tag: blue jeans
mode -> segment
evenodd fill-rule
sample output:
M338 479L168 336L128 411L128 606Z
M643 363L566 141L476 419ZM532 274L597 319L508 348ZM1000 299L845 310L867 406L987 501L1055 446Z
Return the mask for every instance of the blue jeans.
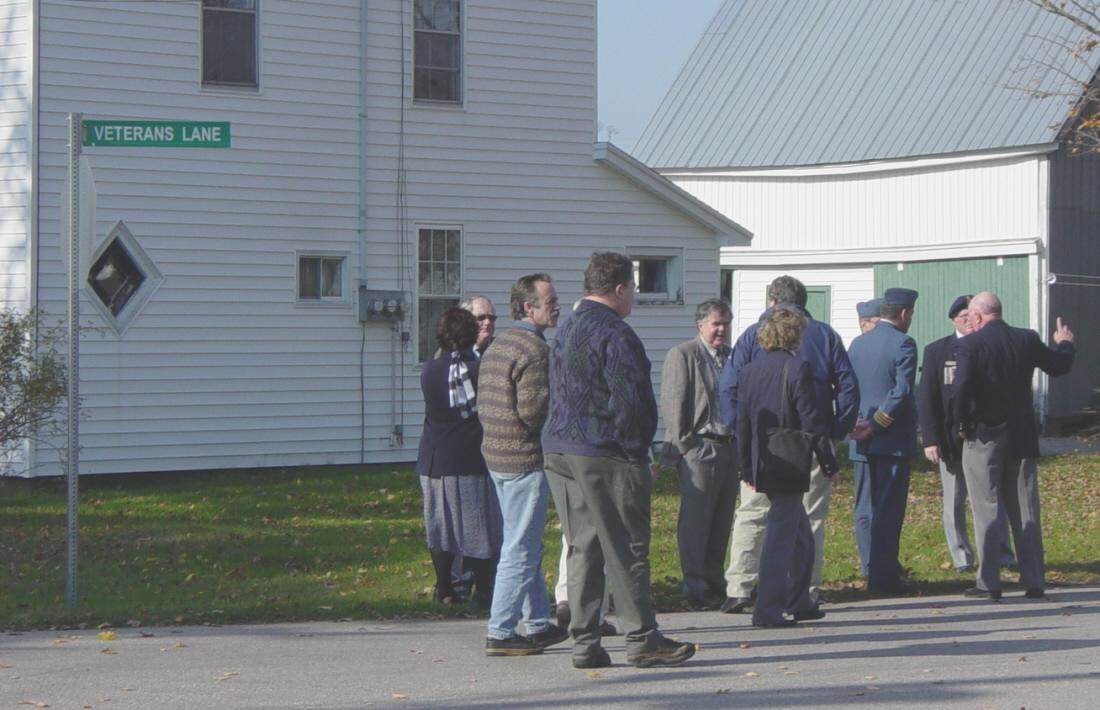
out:
M527 635L540 633L550 628L549 609L545 584L541 569L543 548L542 539L549 496L549 488L545 472L537 470L521 474L505 474L489 471L497 492L503 519L503 541L498 565L488 628L488 637L496 639L506 639L515 635L518 621L523 618Z

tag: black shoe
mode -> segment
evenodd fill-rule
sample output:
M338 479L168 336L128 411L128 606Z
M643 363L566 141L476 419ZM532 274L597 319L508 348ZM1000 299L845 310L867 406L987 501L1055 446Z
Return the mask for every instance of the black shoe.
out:
M792 612L792 619L797 622L818 620L824 618L827 614L818 606L814 606L809 609Z
M570 635L568 629L551 624L546 630L538 633L532 634L528 637L535 645L541 649L560 643L568 639Z
M963 595L967 597L976 598L988 598L994 601L999 601L1002 597L1002 590L987 590L975 586L964 590Z
M574 668L581 669L593 669L610 667L612 663L610 656L602 647L597 649L583 656L574 656L572 660Z
M696 653L696 646L691 643L676 641L663 636L654 648L627 655L627 662L638 668L647 668L661 666L671 666L678 665L686 661Z
M1025 592L1024 596L1029 599L1038 599L1036 600L1046 599L1046 595L1043 589L1039 588L1028 588Z
M720 613L735 614L743 613L755 606L753 600L747 597L727 597L719 608Z
M796 619L792 618L783 618L777 621L773 621L761 622L753 621L753 626L759 628L787 628L795 626L797 623Z
M486 656L522 656L537 655L543 653L543 647L536 644L533 638L517 635L505 639L486 638Z
M599 625L601 637L616 636L620 635L618 628L610 622L606 620Z
M700 597L685 596L685 602L690 609L694 610L715 610L720 609L725 602L725 598L717 595L706 593Z
M559 602L555 605L555 614L557 625L563 628L568 628L571 620L571 612L568 602L565 601Z
M454 589L441 589L437 587L433 590L433 601L442 605L451 606L464 603L465 599Z
M878 585L868 584L867 590L871 595L880 596L900 596L912 594L916 592L915 587L911 584L900 580L891 583Z

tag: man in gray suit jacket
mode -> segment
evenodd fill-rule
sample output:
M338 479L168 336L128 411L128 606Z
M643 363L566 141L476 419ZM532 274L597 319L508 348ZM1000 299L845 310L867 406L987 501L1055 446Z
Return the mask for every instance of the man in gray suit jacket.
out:
M678 527L678 546L683 579L683 594L689 605L701 608L718 608L725 599L724 563L738 489L731 432L721 421L717 401L718 378L730 350L727 337L732 315L730 307L721 299L708 299L697 306L696 320L699 336L670 350L662 366L661 409L665 426L665 443L662 461L677 466L681 499Z

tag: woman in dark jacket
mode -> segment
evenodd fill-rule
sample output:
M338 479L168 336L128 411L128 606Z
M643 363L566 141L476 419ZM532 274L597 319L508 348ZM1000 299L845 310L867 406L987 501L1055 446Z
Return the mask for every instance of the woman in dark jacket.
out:
M492 591L493 564L501 547L502 520L497 497L480 450L483 433L477 414L476 397L478 361L472 350L478 331L477 322L471 312L458 308L450 308L443 312L437 323L437 337L443 354L423 365L421 385L425 403L425 418L416 467L424 498L424 524L436 577L434 600L444 604L454 604L463 601L452 586L452 570L456 555L462 555L466 566L474 572L475 600L486 607Z
M814 542L809 520L803 505L803 495L809 488L810 466L793 480L779 479L768 448L768 431L780 427L810 433L814 453L827 476L836 474L837 466L824 415L817 407L810 366L795 355L807 322L802 314L792 309L777 307L772 310L758 331L757 340L765 353L743 368L738 376L737 431L738 456L744 482L758 491L766 494L770 501L762 549L753 624L761 627L788 626L800 621L822 618L825 613L811 601L809 593L814 557Z

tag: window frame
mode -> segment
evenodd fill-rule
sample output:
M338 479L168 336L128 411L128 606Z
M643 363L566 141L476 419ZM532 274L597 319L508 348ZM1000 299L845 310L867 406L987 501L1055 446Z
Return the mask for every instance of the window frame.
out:
M215 12L253 13L254 19L254 61L255 71L254 84L226 82L207 82L204 77L205 42L204 19L207 8L203 2L199 0L198 25L199 45L198 68L198 75L200 90L216 93L226 92L231 93L261 93L262 87L262 53L261 10L262 0L255 0L255 7L252 11L227 8L210 8Z
M414 323L413 329L416 334L416 365L421 366L432 358L420 359L420 309L421 299L445 301L453 300L457 306L466 295L466 274L465 267L466 251L465 230L463 224L447 223L419 223L414 225L413 241L416 247L414 287L415 298ZM459 252L458 266L459 274L459 288L456 294L422 294L420 287L419 266L421 262L420 241L420 233L425 230L433 230L454 231L458 232ZM433 339L428 345L427 352L432 353L436 352L437 346ZM428 263L433 263L430 259Z
M123 336L162 285L164 276L125 224L121 219L100 243L90 256L84 269L83 288L93 306L119 337ZM113 314L109 307L103 302L90 282L91 268L115 241L119 242L144 276L144 280L134 292L118 315Z
M351 306L350 291L350 252L346 251L318 250L297 250L294 256L294 299L297 306L305 308L345 308ZM322 260L329 259L335 259L341 261L340 286L341 295L337 297L327 297L321 296L317 299L301 298L301 262L303 258L318 258Z
M416 25L416 5L419 0L410 0L411 11L409 28L410 38L409 70L407 75L409 100L414 107L438 108L456 110L463 110L466 105L466 93L467 79L465 46L466 42L466 0L458 0L459 18L457 34L458 38L458 95L455 100L416 98L416 32L442 33L449 34L439 30L417 30Z
M668 284L668 289L661 293L644 293L639 290L635 292L635 305L681 305L685 304L684 283L684 250L680 248L636 247L627 247L624 252L632 262L644 259L649 260L661 260L667 263L666 277ZM636 289L640 289L640 284L636 283Z

